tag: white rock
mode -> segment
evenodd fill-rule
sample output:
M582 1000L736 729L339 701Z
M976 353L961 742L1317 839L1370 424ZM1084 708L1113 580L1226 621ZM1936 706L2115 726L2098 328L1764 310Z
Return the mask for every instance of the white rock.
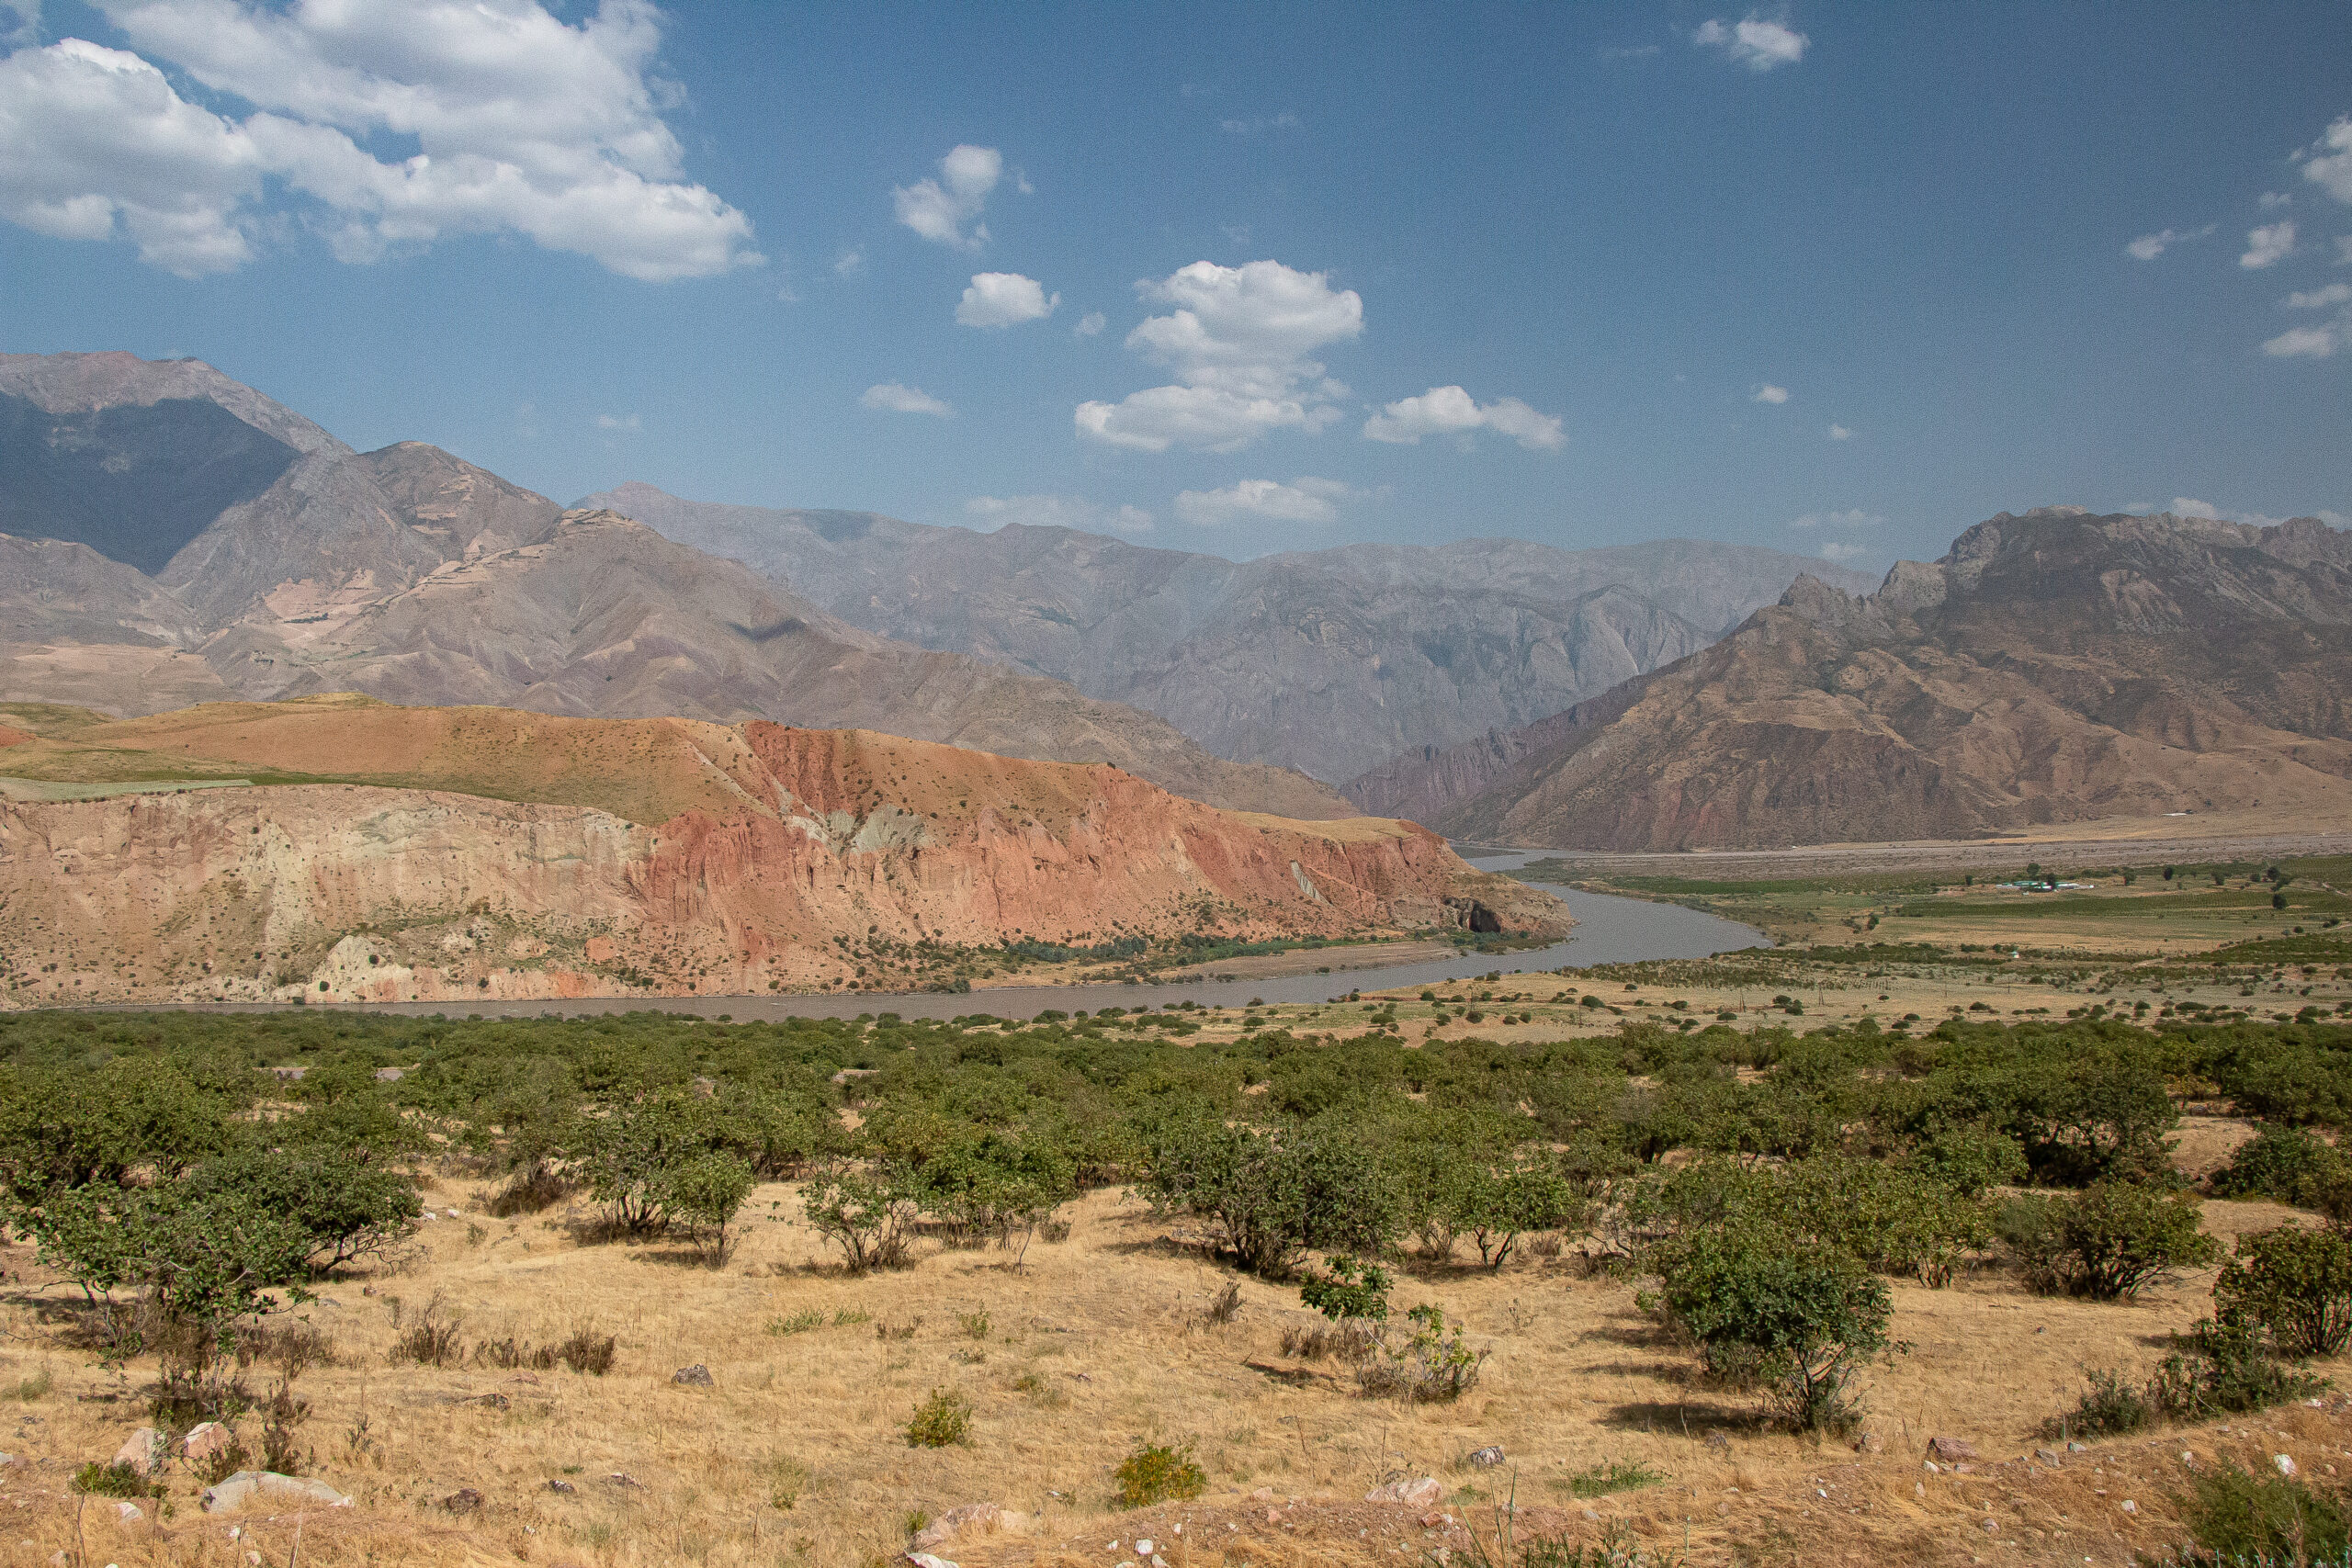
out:
M926 1551L908 1554L904 1561L915 1568L960 1568L956 1562L944 1559Z
M2128 1514L2136 1514L2137 1510L2135 1501L2126 1498L2120 1505L2122 1510Z
M203 1491L200 1501L205 1512L232 1512L253 1502L266 1500L273 1504L300 1506L305 1503L334 1507L350 1506L353 1500L322 1482L267 1472L243 1471Z
M2275 1455L2272 1461L2281 1475L2290 1479L2298 1474L2298 1467L2295 1461L2289 1455L2282 1453Z
M1138 1539L1135 1544L1135 1551L1138 1556L1148 1557L1153 1554L1156 1543L1152 1539Z
M1364 1501L1402 1503L1409 1506L1426 1508L1433 1506L1442 1497L1443 1486L1433 1477L1425 1477L1392 1482L1374 1488L1365 1495Z
M116 1511L119 1522L125 1524L135 1522L145 1517L143 1510L135 1504L128 1502L121 1502L117 1505Z

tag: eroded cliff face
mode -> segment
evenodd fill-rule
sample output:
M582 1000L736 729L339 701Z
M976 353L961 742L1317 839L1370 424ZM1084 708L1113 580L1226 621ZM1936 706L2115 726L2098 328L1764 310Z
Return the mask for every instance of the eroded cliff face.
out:
M1250 939L1461 926L1555 932L1567 924L1558 903L1519 884L1471 871L1426 829L1372 818L1317 824L1216 811L1109 768L1030 762L870 734L747 724L721 760L732 808L696 807L649 827L593 807L373 785L307 784L129 795L91 801L0 803L0 967L16 1005L123 1000L446 1000L746 992L865 985L885 989L994 975L990 953L1010 940L1081 946L1203 931Z

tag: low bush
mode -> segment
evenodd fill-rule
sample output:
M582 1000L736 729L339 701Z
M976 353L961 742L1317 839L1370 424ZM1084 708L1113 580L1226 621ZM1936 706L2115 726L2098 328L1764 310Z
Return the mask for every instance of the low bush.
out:
M1488 1352L1469 1348L1459 1323L1448 1331L1441 1310L1431 1303L1410 1308L1405 1316L1411 1328L1403 1334L1382 1334L1377 1342L1380 1355L1364 1355L1357 1363L1358 1382L1368 1396L1396 1397L1414 1403L1451 1403L1476 1385Z
M2265 1198L2300 1207L2316 1208L2329 1183L2343 1170L2343 1156L2321 1139L2299 1127L2265 1125L2254 1139L2237 1147L2228 1164L2211 1177L2211 1187L2217 1196L2236 1199Z
M2071 1198L2031 1196L2011 1200L1999 1213L2000 1235L2035 1289L2105 1301L2128 1298L2180 1269L2211 1264L2221 1255L2218 1244L2199 1229L2199 1205L2187 1191L2163 1192L2138 1184L2101 1180Z
M2275 1359L2252 1327L2238 1320L2219 1318L2199 1325L2163 1362L2148 1385L2148 1400L2170 1419L2191 1423L2227 1414L2245 1414L2305 1398L2328 1386L2327 1381Z
M2258 1564L2330 1564L2344 1562L2352 1544L2343 1506L2297 1480L2280 1475L2256 1476L2234 1465L2195 1476L2193 1495L2184 1500L2183 1517L2204 1560L2219 1568L2251 1568Z
M1200 1496L1206 1490L1207 1475L1187 1450L1159 1445L1139 1444L1114 1471L1117 1498L1124 1507L1145 1507L1173 1500L1187 1500Z
M161 1495L163 1489L159 1483L150 1481L137 1466L126 1461L107 1463L91 1461L82 1465L75 1471L71 1483L73 1490L85 1495L124 1499L136 1499Z
M616 1336L597 1334L593 1328L584 1325L576 1328L564 1339L552 1348L554 1359L576 1374L604 1376L613 1369L616 1356Z
M1283 1354L1306 1360L1334 1359L1351 1364L1360 1363L1381 1348L1383 1338L1379 1326L1358 1318L1331 1323L1285 1327L1280 1339Z
M2145 1428L2159 1412L2143 1390L2129 1382L2118 1369L2087 1371L2086 1389L2073 1412L2044 1422L2040 1434L2054 1441L2125 1437Z
M973 1405L968 1398L958 1393L935 1389L924 1402L918 1405L905 1430L905 1439L910 1447L941 1448L968 1443Z
M2337 1232L2290 1225L2240 1236L2233 1259L2224 1266L2213 1290L2217 1316L2241 1320L2261 1332L2278 1353L2298 1359L2337 1353L2352 1337L2352 1240Z
M1666 1474L1639 1461L1620 1461L1602 1463L1571 1473L1563 1483L1571 1495L1580 1498L1595 1498L1614 1493L1648 1487L1661 1483L1668 1479Z
M459 1344L459 1330L457 1323L441 1317L437 1299L420 1311L414 1321L398 1332L390 1353L393 1362L409 1361L421 1366L440 1367L458 1364L465 1359Z
M484 1210L493 1217L503 1218L543 1212L564 1199L571 1191L571 1184L545 1161L534 1161L517 1170L491 1194Z
M1854 1427L1860 1414L1852 1377L1871 1356L1890 1347L1886 1332L1893 1307L1888 1288L1849 1252L1817 1243L1798 1241L1747 1224L1686 1234L1655 1249L1650 1261L1663 1286L1659 1301L1669 1321L1699 1344L1711 1369L1749 1369L1770 1388L1778 1418L1797 1430L1843 1432Z

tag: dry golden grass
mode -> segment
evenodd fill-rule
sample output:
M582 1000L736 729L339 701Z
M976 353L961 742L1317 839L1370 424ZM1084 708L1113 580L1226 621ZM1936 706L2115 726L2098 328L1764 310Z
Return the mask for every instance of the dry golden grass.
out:
M1491 1353L1479 1386L1457 1404L1414 1407L1359 1398L1343 1366L1293 1387L1248 1365L1282 1365L1281 1329L1309 1321L1292 1291L1231 1273L1186 1247L1174 1224L1115 1190L1072 1204L1070 1237L1027 1252L924 1250L910 1270L854 1280L835 1270L786 1186L759 1190L743 1242L724 1271L696 1266L676 1246L581 1246L560 1213L503 1222L480 1217L472 1184L444 1183L431 1200L469 1216L428 1224L396 1269L331 1282L304 1314L335 1337L341 1364L305 1374L317 1471L358 1505L305 1517L303 1563L856 1564L897 1552L910 1516L983 1499L1032 1517L1019 1533L959 1540L942 1552L964 1566L1033 1562L1114 1566L1147 1534L1170 1563L1413 1562L1513 1488L1528 1519L1589 1539L1612 1519L1700 1562L2118 1562L2178 1538L2168 1494L2183 1486L2179 1450L2291 1453L2317 1477L2344 1452L2341 1413L2294 1408L2227 1438L2201 1432L2071 1458L2061 1472L1995 1465L2030 1452L2038 1423L2072 1404L2086 1367L2152 1368L2172 1332L2206 1312L2210 1276L2190 1276L2124 1305L2033 1298L1991 1269L1939 1292L1897 1284L1894 1332L1911 1350L1869 1374L1870 1423L1886 1451L1865 1457L1762 1429L1751 1397L1705 1387L1635 1306L1631 1283L1587 1275L1566 1258L1408 1271L1398 1302L1436 1301ZM48 1372L51 1391L0 1413L0 1441L18 1461L0 1474L0 1559L39 1563L73 1544L72 1467L109 1455L140 1418L149 1363L110 1371L60 1338L73 1298L14 1253L0 1392ZM89 1564L285 1562L296 1520L210 1518L186 1472L170 1479L174 1517L120 1529L99 1499L81 1509ZM465 1346L510 1336L544 1345L587 1323L620 1336L620 1359L610 1377L392 1364L394 1327L434 1299L459 1317ZM1139 1441L1189 1445L1211 1477L1206 1497L1136 1515L1114 1506L1110 1471ZM933 1389L961 1391L977 1411L968 1447L910 1449L904 1424ZM1439 1476L1450 1495L1437 1514L1358 1502L1379 1479L1398 1473ZM1570 1495L1571 1475L1612 1461L1639 1461L1668 1480L1588 1503ZM1919 1450L1934 1434L1974 1441L1986 1463L1963 1476L1925 1474ZM2223 1237L2289 1217L2274 1205L2210 1202L2206 1223ZM1243 1302L1232 1324L1207 1323L1203 1309L1231 1280ZM481 1512L454 1517L440 1504L465 1487L482 1494ZM1507 1450L1507 1466L1482 1472L1465 1456L1488 1443ZM674 1370L707 1365L714 1388L674 1386Z

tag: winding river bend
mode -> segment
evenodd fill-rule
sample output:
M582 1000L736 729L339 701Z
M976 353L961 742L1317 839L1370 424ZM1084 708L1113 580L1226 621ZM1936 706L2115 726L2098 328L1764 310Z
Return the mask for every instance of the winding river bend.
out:
M1251 1000L1295 1004L1324 1001L1351 988L1425 986L1495 973L1512 974L1634 962L1695 958L1772 944L1760 931L1715 916L1666 904L1549 886L1566 904L1577 923L1566 940L1542 948L1507 954L1471 954L1430 961L1332 968L1332 972L1136 984L985 987L966 994L902 993L798 994L520 1000L511 1002L335 1004L335 1010L416 1015L456 1013L491 1017L584 1016L649 1010L752 1021L790 1017L848 1018L888 1011L904 1018L951 1018L978 1013L1022 1019L1048 1009L1155 1008L1174 1000L1235 1008ZM1466 856L1480 870L1511 873L1539 857L1528 852ZM202 1010L271 1010L265 1004L216 1004ZM1349 949L1334 949L1329 955L1343 961Z

